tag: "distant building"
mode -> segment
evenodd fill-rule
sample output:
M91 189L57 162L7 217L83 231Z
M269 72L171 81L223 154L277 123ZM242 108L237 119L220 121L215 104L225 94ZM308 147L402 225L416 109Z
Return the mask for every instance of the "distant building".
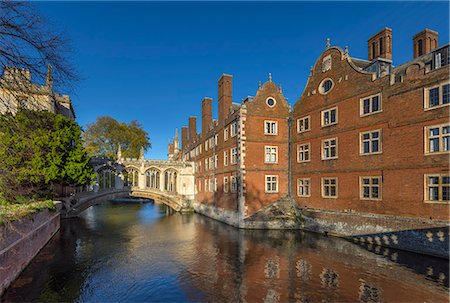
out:
M196 130L196 117L189 117L188 126L181 129L181 149L177 139L169 144L169 159L193 161L195 168L195 203L197 210L232 224L236 225L266 206L287 196L293 198L302 208L337 214L350 214L354 213L429 219L448 220L450 195L449 156L450 149L449 98L449 44L438 48L438 33L427 29L413 37L413 60L393 67L392 30L386 27L368 40L368 60L351 58L347 48L331 47L328 39L326 49L319 57L311 71L305 89L291 111L281 89L271 79L258 89L255 97L247 97L240 104L232 103L232 76L223 74L218 82L218 120L212 120L212 98L203 98L202 105L201 133Z
M0 79L0 113L10 112L14 114L19 108L24 108L34 110L45 110L52 113L61 114L71 119L75 119L75 113L69 96L65 95L60 95L54 92L53 87L53 78L51 66L49 64L46 79L46 84L41 86L32 82L31 71L7 66L4 69L3 75Z

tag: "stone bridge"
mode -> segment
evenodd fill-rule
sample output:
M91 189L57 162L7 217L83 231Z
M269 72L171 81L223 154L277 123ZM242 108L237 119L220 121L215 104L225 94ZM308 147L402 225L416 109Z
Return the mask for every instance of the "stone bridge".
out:
M166 160L145 160L142 154L139 159L119 158L118 163L123 166L124 184L131 187L130 196L148 198L165 204L177 211L181 211L190 210L194 196L194 177L193 164L190 162Z
M67 197L62 198L63 206L62 213L64 217L74 217L78 215L87 208L100 202L121 197L139 197L151 199L157 202L163 203L176 211L190 211L194 194L194 179L192 163L180 161L164 160L145 160L142 154L139 159L120 158L116 161L101 157L93 159L91 162L96 173L96 180L92 185L81 189Z

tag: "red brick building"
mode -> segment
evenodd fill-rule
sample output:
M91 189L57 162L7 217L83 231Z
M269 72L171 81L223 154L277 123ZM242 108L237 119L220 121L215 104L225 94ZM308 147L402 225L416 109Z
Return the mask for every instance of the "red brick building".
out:
M414 59L396 67L392 66L392 30L387 28L368 39L368 61L351 58L347 50L329 46L319 57L311 71L306 87L293 109L293 118L297 126L292 135L294 146L292 155L296 160L293 166L293 181L297 185L296 200L303 207L344 212L353 212L449 220L450 183L449 170L450 131L449 116L449 45L437 49L437 33L426 29L415 36L413 41Z
M218 120L213 120L212 98L204 98L202 104L201 133L196 132L196 117L189 117L189 127L182 128L180 153L174 154L175 142L169 146L169 157L173 159L182 158L195 163L196 210L237 226L243 226L244 219L270 204L290 195L303 208L349 214L356 213L448 220L450 193L449 161L450 139L449 108L449 45L438 47L438 33L427 29L413 37L413 60L395 67L392 63L392 29L386 28L368 39L368 61L350 57L348 50L330 46L328 40L326 50L320 55L310 73L307 84L292 111L281 90L271 79L259 88L254 97L247 97L239 104L232 102L232 76L223 74L218 82Z

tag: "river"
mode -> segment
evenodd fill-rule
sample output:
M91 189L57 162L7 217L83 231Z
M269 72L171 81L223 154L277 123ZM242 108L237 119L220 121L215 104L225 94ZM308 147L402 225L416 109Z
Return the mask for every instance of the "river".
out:
M60 230L13 283L3 296L1 301L10 302L26 301L65 302L240 302L448 302L448 261L437 258L375 246L361 246L341 239L300 231L282 231L240 230L197 214L171 214L164 205L149 203L128 203L104 202L85 211L79 218L64 220Z

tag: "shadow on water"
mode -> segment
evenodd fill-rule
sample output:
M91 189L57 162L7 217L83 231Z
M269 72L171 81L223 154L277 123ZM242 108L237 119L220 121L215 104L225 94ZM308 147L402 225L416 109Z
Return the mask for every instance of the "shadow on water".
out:
M378 247L362 247L345 240L299 231L240 230L196 214L187 215L173 214L162 204L152 203L106 203L89 209L79 218L63 221L61 229L43 249L6 292L1 301L41 301L52 302L61 301L102 302L122 301L197 302L201 301L232 302L320 302L324 301L355 302L401 301L406 302L448 302L448 261L440 259Z

